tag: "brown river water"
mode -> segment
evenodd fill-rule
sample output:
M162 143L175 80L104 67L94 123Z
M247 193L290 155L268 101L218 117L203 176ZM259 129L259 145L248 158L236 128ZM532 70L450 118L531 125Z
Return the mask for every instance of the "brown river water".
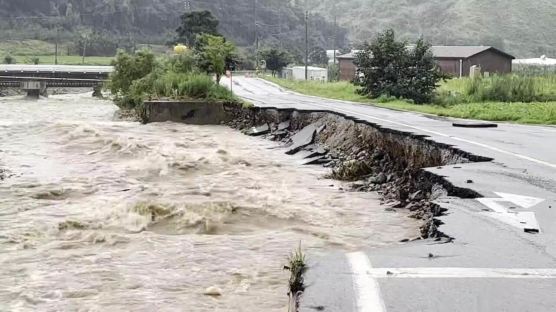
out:
M34 102L20 97L0 98L0 168L8 169L8 178L0 182L0 311L287 311L287 272L282 269L290 252L300 244L307 253L314 256L337 250L351 251L361 248L395 243L402 239L416 236L418 224L402 212L385 212L374 193L346 192L340 182L324 179L327 169L316 166L302 166L299 158L285 155L277 143L247 136L224 126L195 126L172 123L141 124L114 120L115 107L111 102L93 99L89 94L52 96ZM207 296L203 294L209 286L221 289L221 296Z

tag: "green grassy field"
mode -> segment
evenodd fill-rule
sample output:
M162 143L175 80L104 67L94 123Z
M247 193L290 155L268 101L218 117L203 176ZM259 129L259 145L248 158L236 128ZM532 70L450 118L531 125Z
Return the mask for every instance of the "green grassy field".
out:
M97 56L85 57L85 63L82 63L82 57L78 55L58 55L58 64L63 65L109 65L114 58L115 57L99 57ZM54 55L40 55L34 57L38 57L40 61L39 64L54 64ZM25 63L32 64L32 58L24 58L20 61L16 55L17 63Z
M0 63L3 63L5 57L9 55L14 58L17 64L33 64L35 58L39 58L39 64L54 64L55 45L46 41L36 40L8 40L0 42ZM67 44L63 43L58 46L59 53L58 58L58 64L65 65L82 65L82 57L78 55L65 55L68 50ZM102 57L93 56L85 58L84 65L109 65L114 58L115 57ZM158 46L147 46L150 48L155 49L162 49Z
M449 117L521 123L528 124L541 124L556 125L556 101L523 103L519 102L510 103L498 102L463 103L450 105L435 105L431 104L419 105L400 100L389 101L382 103L378 100L372 100L366 97L356 94L356 87L350 83L346 82L324 83L312 81L294 81L268 77L266 79L283 87L305 94L334 99L364 103L386 108L408 111L412 111ZM438 89L459 92L463 89L462 80L453 79L443 83ZM550 80L542 87L552 91L556 88L556 84L551 84Z

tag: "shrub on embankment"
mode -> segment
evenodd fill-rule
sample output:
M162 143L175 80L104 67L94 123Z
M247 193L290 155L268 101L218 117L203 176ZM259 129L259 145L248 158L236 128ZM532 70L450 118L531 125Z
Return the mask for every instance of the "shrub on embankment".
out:
M221 100L226 101L238 101L229 91L216 83L211 76L199 71L195 58L190 52L180 55L157 58L148 51L140 51L134 54L128 54L120 51L113 63L114 71L107 86L111 92L117 105L123 108L129 109L140 108L145 100L164 99L182 100L193 99L201 99L209 101Z

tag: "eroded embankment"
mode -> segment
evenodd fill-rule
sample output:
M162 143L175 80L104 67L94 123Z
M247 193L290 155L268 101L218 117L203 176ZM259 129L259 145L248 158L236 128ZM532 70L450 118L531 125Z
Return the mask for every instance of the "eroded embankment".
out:
M436 218L444 213L444 209L434 202L438 197L453 196L465 198L479 197L479 195L468 189L457 188L441 177L422 170L424 168L491 160L487 158L471 154L448 145L435 142L424 136L384 128L378 125L333 112L325 111L308 111L289 109L263 108L244 108L231 105L225 107L230 117L228 125L243 130L252 135L264 135L270 139L283 141L288 147L288 154L303 153L307 160L306 164L321 164L332 169L331 178L353 182L353 189L360 191L376 191L381 194L384 202L395 208L406 208L413 212L412 217L423 220L420 238L434 238L452 240L437 229L441 222Z

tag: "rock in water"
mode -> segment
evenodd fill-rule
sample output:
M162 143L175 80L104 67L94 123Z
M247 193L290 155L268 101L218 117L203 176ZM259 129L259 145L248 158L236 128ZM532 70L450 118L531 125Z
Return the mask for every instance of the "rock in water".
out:
M211 286L206 289L205 290L203 293L204 295L211 296L221 296L222 294L222 293L221 289L215 286Z

